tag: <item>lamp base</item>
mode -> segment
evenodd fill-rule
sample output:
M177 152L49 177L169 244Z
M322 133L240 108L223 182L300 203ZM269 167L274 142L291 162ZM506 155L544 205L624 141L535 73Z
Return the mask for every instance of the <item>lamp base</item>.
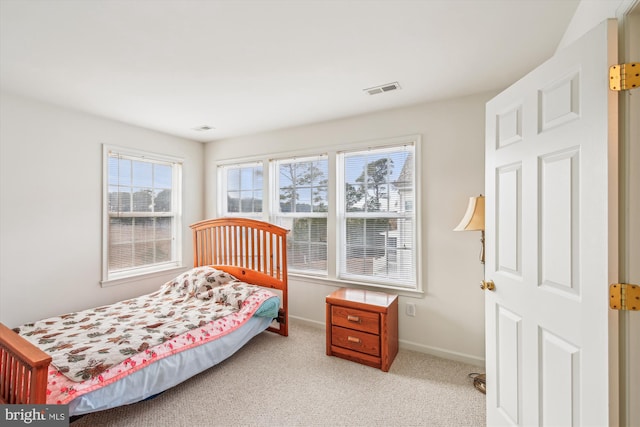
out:
M484 394L486 394L486 374L472 373L468 375L468 376L473 379L473 384L475 388Z

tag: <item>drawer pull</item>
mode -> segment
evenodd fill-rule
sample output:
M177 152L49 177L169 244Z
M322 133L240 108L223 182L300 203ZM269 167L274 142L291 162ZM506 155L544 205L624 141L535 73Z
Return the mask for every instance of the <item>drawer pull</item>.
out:
M353 322L360 323L361 320L359 316L349 315L348 314L347 319L348 321Z
M358 343L358 344L362 341L359 338L351 336L349 336L348 335L347 340L352 343Z

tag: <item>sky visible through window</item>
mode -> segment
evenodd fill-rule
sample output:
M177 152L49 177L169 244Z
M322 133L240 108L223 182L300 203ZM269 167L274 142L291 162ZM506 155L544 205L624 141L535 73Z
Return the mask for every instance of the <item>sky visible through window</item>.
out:
M405 162L410 155L410 151L396 151L392 153L369 153L365 158L360 151L356 156L350 156L347 154L346 158L353 157L358 157L363 159L358 165L360 167L346 167L345 170L346 181L352 183L362 174L365 163L372 163L378 160L386 158L393 158L394 164L389 179L390 183L397 180L401 172Z
M172 169L170 165L161 164L143 161L125 159L116 157L109 157L108 168L109 194L115 194L119 193L132 195L135 193L146 191L151 191L156 198L164 190L170 190L172 187ZM113 206L117 211L125 206L121 205L119 207ZM136 208L132 205L128 205L131 207Z

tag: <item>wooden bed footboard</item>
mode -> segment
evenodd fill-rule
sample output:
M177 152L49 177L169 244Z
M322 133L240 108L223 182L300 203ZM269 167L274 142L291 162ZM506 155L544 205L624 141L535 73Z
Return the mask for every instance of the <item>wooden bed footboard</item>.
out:
M0 402L4 404L46 404L46 397L48 367L52 358L44 352L1 323L0 324Z

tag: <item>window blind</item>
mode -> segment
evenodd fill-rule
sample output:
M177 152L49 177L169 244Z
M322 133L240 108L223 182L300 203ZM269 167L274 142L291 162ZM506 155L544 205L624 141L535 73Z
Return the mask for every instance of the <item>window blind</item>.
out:
M178 257L176 234L180 231L177 222L179 207L177 201L179 186L177 182L179 175L176 169L180 168L180 163L110 150L107 159L107 213L108 217L107 250L108 278L116 274L133 274L138 269L177 263Z
M340 278L360 281L365 280L390 283L397 286L415 287L415 215L414 206L415 194L413 145L398 146L341 153L342 173L343 178L340 222L342 249L339 271Z

